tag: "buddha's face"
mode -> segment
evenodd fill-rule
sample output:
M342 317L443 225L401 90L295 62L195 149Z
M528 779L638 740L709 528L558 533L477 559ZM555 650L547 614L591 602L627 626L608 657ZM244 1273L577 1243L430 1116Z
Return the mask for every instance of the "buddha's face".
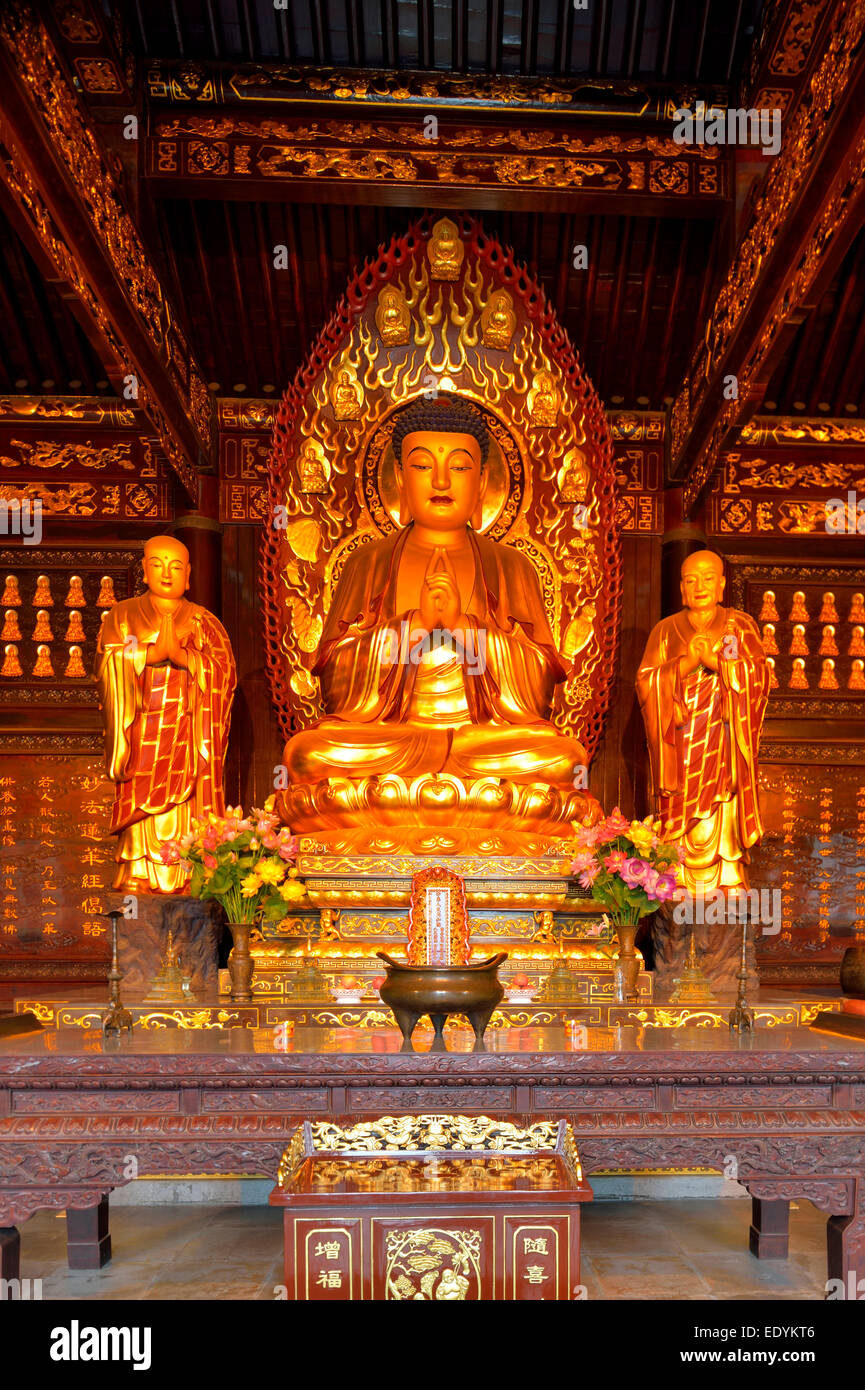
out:
M172 599L181 599L189 586L190 568L188 551L182 544L169 537L156 537L146 546L143 566L145 581L151 593L161 598Z
M713 609L720 603L723 593L725 581L722 563L717 555L703 551L688 557L682 567L680 588L683 604L689 609L699 612Z
M481 466L481 448L473 435L447 432L418 431L406 436L402 444L401 463L397 476L406 506L415 522L431 529L451 531L466 527L485 491L486 475Z

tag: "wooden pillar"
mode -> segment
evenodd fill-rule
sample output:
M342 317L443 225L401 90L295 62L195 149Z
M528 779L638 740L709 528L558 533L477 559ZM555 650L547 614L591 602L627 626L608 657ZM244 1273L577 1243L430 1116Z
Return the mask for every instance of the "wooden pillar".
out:
M8 1281L20 1279L20 1235L17 1227L13 1226L0 1227L0 1279ZM11 1299L12 1295L11 1289L7 1289L7 1299Z
M782 1199L766 1199L752 1198L752 1219L749 1235L749 1245L751 1253L760 1259L786 1259L788 1255L789 1227L789 1201Z
M679 611L682 606L680 590L681 566L688 555L698 550L710 547L700 517L695 520L683 515L683 495L681 489L673 488L664 492L665 529L661 543L661 616L666 617Z
M190 554L191 578L187 597L193 602L201 604L219 618L222 614L222 526L218 519L218 480L213 475L203 475L200 479L198 510L178 515L173 528L175 536L186 546Z
M82 1209L68 1208L66 1212L67 1228L67 1249L68 1265L70 1269L99 1269L111 1260L111 1240L109 1232L109 1202L107 1193L97 1205Z

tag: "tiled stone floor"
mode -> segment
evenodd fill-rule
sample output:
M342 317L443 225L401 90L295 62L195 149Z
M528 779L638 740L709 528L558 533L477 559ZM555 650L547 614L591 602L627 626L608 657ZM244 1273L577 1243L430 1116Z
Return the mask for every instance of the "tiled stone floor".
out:
M805 1202L791 1212L790 1256L787 1261L758 1261L747 1251L750 1202L742 1200L602 1201L583 1208L583 1279L590 1299L823 1299L826 1275L825 1216ZM111 1214L114 1260L99 1272L70 1272L65 1264L65 1220L52 1213L39 1213L22 1226L22 1278L42 1278L44 1300L119 1299L272 1299L282 1280L282 1213L262 1206L186 1206L117 1207Z

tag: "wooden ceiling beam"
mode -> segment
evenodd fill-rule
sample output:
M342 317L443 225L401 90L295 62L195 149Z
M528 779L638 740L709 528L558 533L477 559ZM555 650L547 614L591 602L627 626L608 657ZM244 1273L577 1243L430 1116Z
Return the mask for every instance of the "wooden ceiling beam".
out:
M719 217L731 199L733 163L729 149L682 146L673 141L671 120L648 128L619 117L607 120L603 128L579 129L555 115L527 130L519 116L480 125L452 112L440 118L432 139L418 114L403 119L377 118L369 111L361 119L325 118L313 121L293 113L198 107L182 112L160 108L149 111L143 165L146 188L153 196L237 200L358 203L395 206L564 212L600 210L638 216Z
M44 22L28 0L20 0L0 13L0 178L13 223L48 278L61 282L72 307L106 367L106 373L120 395L126 386L137 391L137 404L149 417L167 456L190 496L197 492L197 468L212 466L214 435L211 400L204 381L127 207L117 172L119 163L108 158L72 85Z
M851 1L827 35L823 53L815 56L809 99L803 100L785 131L781 151L768 168L687 375L671 409L669 479L684 485L686 506L694 508L713 473L722 447L760 408L774 368L802 320L827 287L862 223L865 195L865 5Z

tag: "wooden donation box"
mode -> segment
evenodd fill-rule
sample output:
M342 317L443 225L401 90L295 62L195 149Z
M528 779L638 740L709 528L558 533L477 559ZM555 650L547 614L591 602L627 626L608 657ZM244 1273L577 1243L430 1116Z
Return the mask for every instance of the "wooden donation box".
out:
M540 1122L526 1128L481 1116L426 1115L382 1118L344 1128L327 1122L305 1123L296 1132L282 1159L270 1204L284 1208L285 1276L289 1300L569 1300L580 1296L580 1203L593 1199L591 1187L582 1174L572 1131L566 1121Z

